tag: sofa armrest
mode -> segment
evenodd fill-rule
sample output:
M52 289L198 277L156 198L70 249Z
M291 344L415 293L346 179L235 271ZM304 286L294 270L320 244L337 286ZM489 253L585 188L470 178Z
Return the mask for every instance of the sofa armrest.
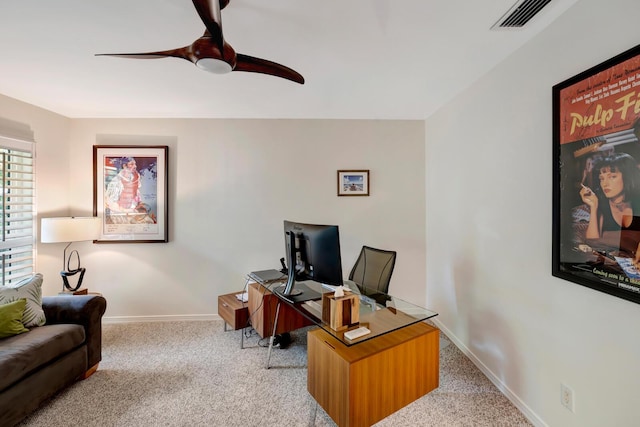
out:
M75 296L44 296L42 301L47 324L60 324L69 323L82 325L85 330L88 354L88 367L92 367L101 361L102 328L102 317L106 310L106 299L99 295L77 295Z

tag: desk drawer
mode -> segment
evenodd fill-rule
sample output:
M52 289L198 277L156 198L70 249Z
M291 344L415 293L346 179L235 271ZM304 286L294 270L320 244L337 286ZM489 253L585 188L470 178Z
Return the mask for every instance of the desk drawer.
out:
M248 309L242 302L237 299L235 295L242 292L235 292L230 294L222 295L218 297L218 313L232 329L237 330L247 326L248 316Z

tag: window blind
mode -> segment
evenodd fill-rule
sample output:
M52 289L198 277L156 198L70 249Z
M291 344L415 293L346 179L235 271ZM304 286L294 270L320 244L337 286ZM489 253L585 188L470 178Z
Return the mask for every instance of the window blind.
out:
M3 285L10 286L24 278L32 275L34 271L35 227L35 184L33 142L4 137L0 135L0 189L1 193L0 202L0 273Z

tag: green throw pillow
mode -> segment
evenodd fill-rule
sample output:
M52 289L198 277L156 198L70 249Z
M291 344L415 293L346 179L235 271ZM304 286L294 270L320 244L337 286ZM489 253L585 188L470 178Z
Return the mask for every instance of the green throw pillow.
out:
M24 298L7 304L0 305L0 338L4 338L30 331L23 326L22 319L23 313L25 309L27 301Z
M35 326L40 326L44 325L46 320L44 312L42 308L42 291L43 275L38 273L17 283L6 286L0 286L0 304L6 304L17 300L23 298L27 300L27 304L23 314L22 323L28 328Z

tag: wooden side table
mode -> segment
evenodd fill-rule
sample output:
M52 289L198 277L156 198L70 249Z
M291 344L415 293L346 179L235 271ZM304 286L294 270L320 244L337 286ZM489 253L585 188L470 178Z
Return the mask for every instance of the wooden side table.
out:
M248 318L248 307L239 300L236 295L243 292L235 292L228 294L218 296L218 313L225 321L224 327L226 332L228 324L233 330L241 329L247 326Z
M60 292L59 291L59 295L63 295L67 296L74 295L85 295L89 294L88 289L86 288L82 288L74 291L64 290Z

